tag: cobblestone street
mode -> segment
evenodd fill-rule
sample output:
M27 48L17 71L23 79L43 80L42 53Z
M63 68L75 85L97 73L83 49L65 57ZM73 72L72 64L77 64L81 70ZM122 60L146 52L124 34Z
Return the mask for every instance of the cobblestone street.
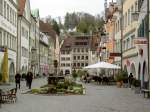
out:
M91 84L87 84L86 86L85 84L86 90L86 95L68 96L44 96L38 95L22 94L19 90L18 95L18 101L14 104L3 104L1 110L0 108L0 112L149 112L150 110L150 100L146 99L144 99L142 94L136 94L131 90L127 88L118 88L115 86L102 86ZM38 79L33 82L33 86L36 87L42 85L46 83L46 79ZM23 88L21 91L24 90Z

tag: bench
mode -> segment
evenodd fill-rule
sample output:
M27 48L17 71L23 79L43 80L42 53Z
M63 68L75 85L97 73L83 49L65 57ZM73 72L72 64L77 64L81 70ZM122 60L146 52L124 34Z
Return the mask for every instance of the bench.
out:
M2 92L1 95L1 102L4 103L12 103L16 102L17 98L16 95L17 91L15 87L14 89L13 89L6 91Z
M150 96L150 90L148 89L142 89L142 91L144 94L144 98L146 98L146 95L148 99Z

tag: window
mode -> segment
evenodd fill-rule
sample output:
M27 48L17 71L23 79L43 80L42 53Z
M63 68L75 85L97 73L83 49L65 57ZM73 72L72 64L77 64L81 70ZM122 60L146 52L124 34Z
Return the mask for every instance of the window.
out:
M80 52L80 49L78 47L78 52Z
M3 0L0 0L0 15L3 15Z
M86 52L88 52L88 48L86 48Z
M7 42L8 48L11 48L10 43L10 38L11 40L10 36L11 37L8 33L7 37L8 41Z
M77 63L77 67L80 67L80 63Z
M82 63L81 66L84 67L84 63Z
M7 10L6 6L6 2L4 0L4 16L6 19L6 10Z
M76 56L74 56L74 60L76 60Z
M133 4L131 7L131 12L135 11L133 9ZM133 19L130 21L133 22Z
M76 52L76 48L74 48L74 52Z
M6 42L6 32L4 30L3 39L3 45L7 45L5 44Z
M76 63L74 63L73 66L76 67Z
M130 23L130 17L131 19L130 14L130 9L128 9L128 26Z
M10 8L10 21L12 24L12 8Z
M82 60L84 60L84 56L82 56Z
M63 57L60 59L63 61L66 59Z
M81 51L84 52L84 48L83 47Z
M88 63L86 63L85 66L88 66Z
M0 29L0 46L2 46L2 31Z
M66 54L69 54L71 52L67 51L66 50Z
M127 49L131 48L130 47L130 39L128 37L127 42Z
M134 47L134 43L135 35L132 35L131 38L131 47Z
M66 66L69 67L70 67L70 63L67 63Z
M22 48L22 56L28 58L28 49L27 49L23 47Z
M78 56L78 60L80 60L80 56Z
M68 61L71 59L69 57L65 59Z
M88 56L86 56L86 60L88 60Z
M7 20L9 21L10 20L9 17L9 5L7 3Z

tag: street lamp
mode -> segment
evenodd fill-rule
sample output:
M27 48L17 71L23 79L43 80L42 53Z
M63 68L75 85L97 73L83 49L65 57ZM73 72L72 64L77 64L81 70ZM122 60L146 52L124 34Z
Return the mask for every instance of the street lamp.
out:
M123 1L125 0L121 0L121 20L120 18L121 22L120 26L121 30L121 37L120 41L121 51L121 72L123 69L123 48L122 44L123 34Z

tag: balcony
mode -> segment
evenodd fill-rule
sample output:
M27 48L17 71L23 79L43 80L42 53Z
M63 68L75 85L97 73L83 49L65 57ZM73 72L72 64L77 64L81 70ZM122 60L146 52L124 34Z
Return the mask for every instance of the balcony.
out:
M133 48L130 48L124 51L123 54L123 58L127 58L137 56L138 55L138 51L137 51L136 47L131 47Z

